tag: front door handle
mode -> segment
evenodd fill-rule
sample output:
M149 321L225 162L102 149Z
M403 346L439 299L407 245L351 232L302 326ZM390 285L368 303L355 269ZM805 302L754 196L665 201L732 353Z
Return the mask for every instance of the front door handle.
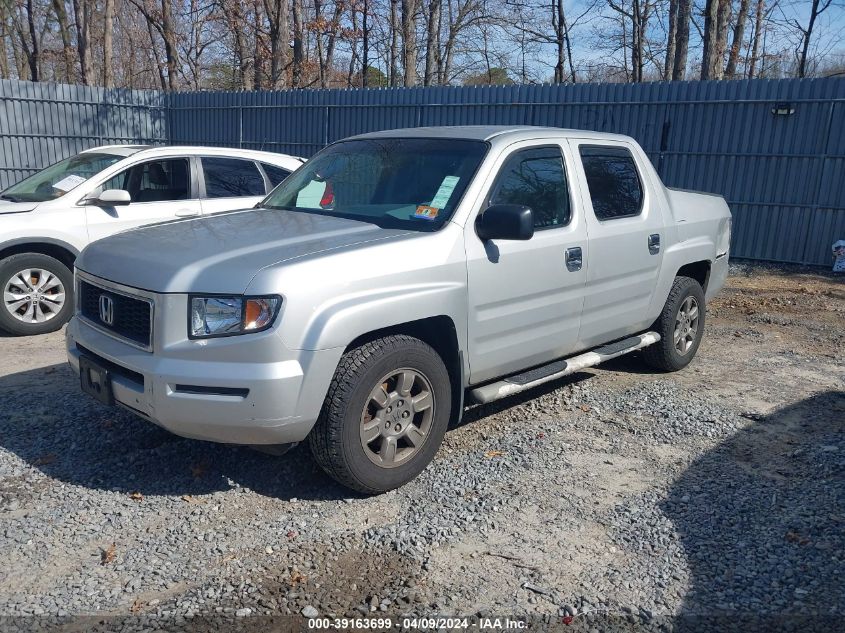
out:
M572 272L581 270L582 266L582 249L579 247L570 247L565 252L565 260L567 269Z
M650 254L654 255L659 253L660 249L660 234L651 234L648 238L648 247Z
M194 217L199 215L199 211L194 209L190 209L184 208L186 209L180 209L176 211L175 216L184 218L187 217Z

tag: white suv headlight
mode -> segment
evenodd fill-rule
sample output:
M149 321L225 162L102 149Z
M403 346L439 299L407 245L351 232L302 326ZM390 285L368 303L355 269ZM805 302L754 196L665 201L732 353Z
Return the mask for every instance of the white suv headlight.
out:
M189 296L190 309L189 318L189 338L194 339L237 335L265 330L272 325L281 305L281 298L277 296L261 297L219 296Z

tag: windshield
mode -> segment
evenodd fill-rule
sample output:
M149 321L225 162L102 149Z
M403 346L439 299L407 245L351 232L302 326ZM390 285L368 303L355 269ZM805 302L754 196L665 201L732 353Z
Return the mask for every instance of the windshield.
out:
M103 170L124 158L120 155L105 153L84 153L67 159L48 167L5 190L0 196L2 199L17 202L41 202L57 198L68 192Z
M450 218L489 146L481 141L442 139L389 138L343 141L330 146L319 153L277 187L264 201L263 207L332 215L368 222L384 228L401 228L423 231L436 231Z

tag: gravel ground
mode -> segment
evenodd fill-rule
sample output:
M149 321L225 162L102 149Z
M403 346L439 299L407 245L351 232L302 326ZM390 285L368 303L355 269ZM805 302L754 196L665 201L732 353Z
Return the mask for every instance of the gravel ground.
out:
M131 616L140 627L223 613L243 624L268 615L504 615L586 625L633 622L638 626L696 621L735 623L747 616L764 618L765 628L814 616L832 631L845 617L845 288L842 279L803 269L734 265L727 289L709 306L707 334L695 362L683 372L664 376L646 371L636 354L502 402L468 410L463 423L450 431L433 465L403 489L370 499L351 495L320 472L302 446L283 457L178 438L121 411L107 409L81 394L63 360L62 333L26 339L0 338L0 601L0 616Z

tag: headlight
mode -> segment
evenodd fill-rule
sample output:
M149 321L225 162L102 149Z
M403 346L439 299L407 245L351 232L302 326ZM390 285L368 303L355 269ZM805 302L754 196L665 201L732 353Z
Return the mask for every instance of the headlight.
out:
M216 296L210 297L190 296L189 338L205 338L236 335L251 332L257 332L267 329L272 325L281 304L281 298L275 296L265 297Z

